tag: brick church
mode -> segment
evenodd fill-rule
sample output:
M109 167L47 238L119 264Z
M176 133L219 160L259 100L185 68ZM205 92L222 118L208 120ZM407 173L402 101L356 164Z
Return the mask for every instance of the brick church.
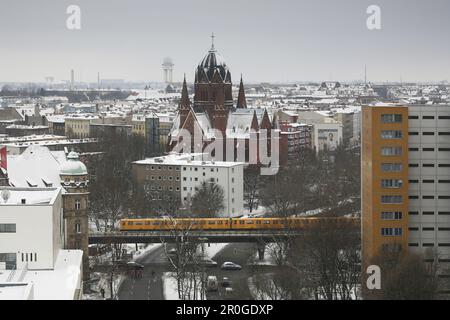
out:
M211 48L196 68L194 86L194 102L190 101L185 78L183 82L181 98L179 104L177 117L169 134L167 150L172 151L178 143L181 143L180 135L181 129L185 129L193 136L195 132L201 132L203 148L215 141L217 145L223 145L223 159L234 161L238 160L242 161L242 157L237 159L238 149L245 150L245 162L259 163L258 150L262 143L267 145L267 153L270 154L270 138L273 128L271 120L266 109L256 108L248 108L246 100L243 82L241 77L237 101L233 101L231 73L225 62L212 43ZM226 143L234 147L234 157L226 154ZM194 138L191 138L191 151L183 150L183 152L195 152ZM261 133L264 128L268 139L264 139ZM216 148L210 155L215 157ZM222 143L218 144L220 138ZM251 148L255 145L257 149Z

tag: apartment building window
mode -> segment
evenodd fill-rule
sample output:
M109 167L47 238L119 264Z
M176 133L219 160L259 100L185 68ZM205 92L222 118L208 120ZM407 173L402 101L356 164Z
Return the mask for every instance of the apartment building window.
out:
M419 167L419 164L409 164L410 169L411 168L415 168Z
M381 202L384 204L401 204L402 202L402 196L400 195L382 195L381 198Z
M16 224L0 224L0 233L16 233Z
M81 208L81 203L80 199L76 199L75 202L75 208L76 210L80 210Z
M398 130L385 130L381 131L381 138L384 139L401 139L402 137L402 131Z
M437 150L442 151L446 151L446 152L450 151L450 148L440 148Z
M423 116L422 119L427 120L432 120L436 118L433 116Z
M402 228L381 228L381 235L384 236L401 236L402 234Z
M450 168L450 164L439 164L438 167L443 168Z
M176 177L176 181L180 181L180 177Z
M450 135L450 132L439 132L439 136L446 136Z
M433 164L423 164L423 167L435 167L435 165Z
M412 136L416 136L420 133L416 132L409 132L409 135Z
M75 225L75 232L78 234L82 233L81 232L81 226L79 222L78 221Z
M384 220L401 220L402 218L402 212L382 212L381 215L381 219Z
M382 156L398 156L402 154L402 147L382 147L381 152Z
M409 116L408 119L415 120L415 119L419 119L419 116L416 116L412 115L414 116Z
M423 151L426 152L433 152L436 150L433 148L423 148Z
M382 179L381 182L381 187L384 188L401 188L403 184L403 181L398 179Z
M402 121L402 114L383 114L382 113L381 118L382 123L401 123Z
M425 136L433 136L436 134L433 132L423 132L422 134Z
M402 171L402 164L400 163L382 163L381 166L382 171L385 172L398 172Z

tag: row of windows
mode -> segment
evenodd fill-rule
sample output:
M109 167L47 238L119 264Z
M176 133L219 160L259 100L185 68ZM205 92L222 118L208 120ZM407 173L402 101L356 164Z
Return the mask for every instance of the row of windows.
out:
M432 195L426 195L422 196L422 199L435 199L436 197ZM446 200L450 199L450 196L445 195L443 196L438 196L437 199ZM419 196L417 195L411 195L410 194L409 199L419 199Z
M381 166L382 171L385 172L398 172L402 171L403 167L401 163L382 163Z
M146 168L147 172L149 170L169 170L169 171L173 170L173 167L171 166L158 166L150 165L152 166L147 165ZM175 167L175 171L180 171L180 167Z
M422 227L422 231L435 231L435 228L433 227ZM450 228L448 227L440 227L436 229L438 229L438 231L450 231ZM411 227L410 226L409 231L419 231L419 227Z
M175 179L171 176L167 176L169 177L163 176L158 176L158 179L156 180L165 180L163 181L167 180L172 181ZM146 176L146 180L154 180L157 178L154 176ZM180 177L175 177L176 182L177 181L180 181ZM184 181L186 181L185 179Z
M381 122L384 123L401 123L402 121L402 114L382 114L381 117Z
M401 236L402 234L402 228L381 228L381 235L384 236Z
M422 215L433 215L436 213L433 211L422 211ZM448 211L440 211L439 210L438 215L450 215L450 212ZM417 211L409 211L408 214L411 215L419 215L419 212Z
M402 212L398 211L396 212L381 212L381 219L384 220L401 220L402 218Z
M422 148L422 151L427 152L434 152L435 150L435 148ZM438 151L443 152L449 152L450 150L450 148L438 148ZM411 152L415 152L419 151L419 148L409 148L408 150Z
M435 116L431 116L427 115L429 116L422 116L422 119L425 120L431 120L435 119ZM438 116L438 119L443 120L450 120L450 116ZM412 115L407 118L411 119L419 119L419 116L415 115Z
M381 187L384 188L401 188L403 185L403 181L399 179L382 179L381 182Z
M429 136L434 136L435 134L435 132L422 132L422 135ZM438 132L438 135L441 136L446 136L450 135L450 132ZM419 134L419 132L409 132L409 135L412 136L418 136Z
M381 132L381 138L384 139L401 139L403 135L401 130L384 130L382 131Z
M36 262L37 260L37 253L21 253L21 261L24 262Z
M438 167L441 168L450 168L450 164L438 164ZM424 167L435 167L435 164L428 163L421 165ZM416 164L412 163L408 165L410 166L408 167L415 168L419 167L419 164Z
M403 200L402 196L398 195L382 195L381 198L381 202L384 204L400 204L404 201Z
M436 245L433 243L423 243L422 246L425 247L433 247ZM450 243L439 243L438 246L441 247L450 247ZM409 243L409 247L419 247L419 244L417 243Z
M147 185L143 188L145 188L145 190L150 190L155 191L153 190L158 190L160 191L165 190L163 186L159 186L157 187L152 185L152 186ZM170 185L167 189L167 190L172 191L175 189L171 186ZM176 187L176 191L180 191L180 187Z
M382 147L381 152L382 156L398 156L402 154L402 147Z
M0 224L0 233L16 233L16 224Z
M422 180L422 183L427 184L431 184L435 183L435 180ZM450 182L450 180L438 180L438 183L445 184L449 184ZM420 183L419 182L419 180L409 180L409 183L414 184Z

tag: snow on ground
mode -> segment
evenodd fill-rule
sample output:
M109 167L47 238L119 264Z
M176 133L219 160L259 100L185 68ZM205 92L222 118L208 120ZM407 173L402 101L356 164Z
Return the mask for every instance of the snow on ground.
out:
M178 295L177 282L170 272L166 272L162 274L163 288L163 295L165 300L180 300ZM201 287L197 289L197 296L200 297L201 295Z
M257 209L252 210L251 214L249 210L250 209L245 208L243 211L243 215L242 218L246 218L257 217L262 216L266 214L267 210L264 206L259 205Z
M268 243L270 244L266 244L265 252L263 260L259 260L258 253L256 252L249 260L248 265L260 265L273 266L277 266L277 265L274 259L271 254L272 250L276 250L276 244L272 243Z
M209 245L207 244L204 245L204 250L205 256L212 259L216 254L226 247L229 243L210 243Z
M103 300L100 291L103 288L105 291L105 298L111 298L110 285L110 274L96 272L90 275L93 278L99 278L99 280L95 285L91 285L91 289L95 292L83 294L83 300ZM118 293L120 286L125 278L125 276L121 274L115 274L113 281L113 289L114 297L116 297Z
M123 245L127 247L127 252L132 254L132 261L139 262L140 259L150 252L151 252L157 249L163 245L160 243L153 243L151 244L138 244L138 249L136 252L134 243L133 245L129 244L125 245Z

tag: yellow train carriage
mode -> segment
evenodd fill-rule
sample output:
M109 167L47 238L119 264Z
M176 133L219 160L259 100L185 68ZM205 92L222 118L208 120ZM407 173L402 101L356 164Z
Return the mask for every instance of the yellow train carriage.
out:
M260 229L301 229L310 227L320 219L313 217L304 217L300 218L186 218L166 219L153 218L137 219L122 219L120 223L120 231L144 231L171 230L175 229L182 230L186 229L195 230L237 230Z

